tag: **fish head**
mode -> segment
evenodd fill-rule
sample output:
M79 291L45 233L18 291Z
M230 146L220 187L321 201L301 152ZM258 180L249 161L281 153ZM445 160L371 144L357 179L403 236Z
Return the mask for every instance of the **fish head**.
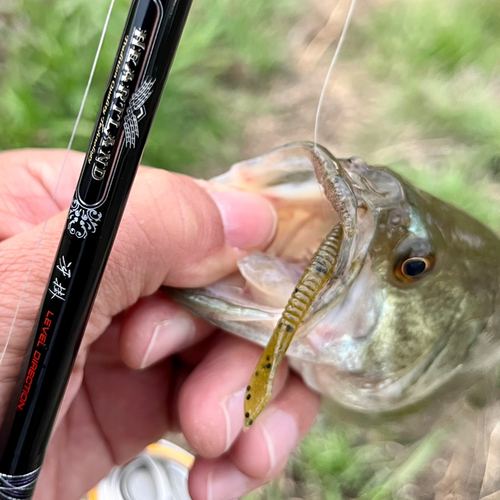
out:
M290 363L302 376L308 385L342 406L362 412L389 413L416 405L444 387L461 385L463 380L471 380L491 367L499 359L498 298L500 270L500 241L490 230L460 210L418 189L387 168L370 166L358 158L338 160L322 147L307 143L295 143L276 150L263 157L238 164L215 181L261 193L274 203L280 219L277 237L265 254L253 254L240 260L237 273L207 288L174 292L176 298L192 310L227 330L265 346L282 311L310 258L329 230L340 221L344 228L345 239L341 248L339 269L315 299L288 351Z

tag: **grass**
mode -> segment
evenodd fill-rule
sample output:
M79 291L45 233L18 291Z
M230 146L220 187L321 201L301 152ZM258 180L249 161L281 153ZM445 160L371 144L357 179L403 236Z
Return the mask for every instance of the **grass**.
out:
M269 500L295 498L318 500L339 500L348 499L373 500L390 500L394 497L393 492L403 491L427 466L445 436L444 432L434 432L418 443L407 447L384 439L374 440L370 431L362 430L344 423L333 426L321 420L304 440L298 452L293 455L282 477L262 489L247 496L244 500Z
M284 0L272 1L258 0L241 4L228 0L196 0L193 5L161 105L144 154L144 162L173 170L226 164L238 160L238 148L245 121L250 109L254 111L264 104L257 98L273 74L282 67L284 59L284 41L291 22L296 13L294 6ZM0 85L0 149L27 147L66 147L80 104L108 6L108 1L88 2L84 0L14 0L0 25L0 53L2 57L2 79ZM86 150L130 3L126 0L117 0L100 61L74 145L75 149Z
M349 53L356 56L357 64L367 67L367 74L380 85L377 97L380 101L372 121L378 125L362 132L358 140L376 151L374 160L394 166L424 189L452 203L460 202L464 209L500 232L500 212L491 209L497 199L498 161L500 154L500 37L500 11L495 0L450 0L439 2L428 0L400 0L370 12L356 28L358 43ZM413 143L420 143L422 153L417 161L401 148L385 148L398 142L405 143L410 136ZM438 152L431 146L442 139ZM471 194L470 184L475 186L475 191ZM491 205L484 203L485 199L491 200Z

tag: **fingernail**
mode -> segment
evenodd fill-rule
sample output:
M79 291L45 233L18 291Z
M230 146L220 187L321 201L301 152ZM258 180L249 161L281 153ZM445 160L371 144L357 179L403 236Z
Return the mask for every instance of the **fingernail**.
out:
M220 211L224 227L226 240L230 246L242 249L248 249L265 248L273 240L277 225L277 215L275 210L271 203L264 198L255 194L247 192L220 192L210 193Z
M210 472L207 476L207 491L206 500L228 500L237 499L251 490L252 488L251 480L235 467L233 464L229 463Z
M152 336L140 367L144 368L167 356L181 349L189 344L195 336L195 323L191 317L183 313L179 313L174 317L156 324L154 328Z
M242 415L243 415L245 388L242 388L241 390L233 394L220 403L223 410L226 423L226 443L224 452L228 451L228 450L241 430L243 421Z
M283 410L277 410L265 418L261 425L262 430L268 451L269 461L270 465L268 474L274 470L278 465L282 463L297 444L299 439L299 431L296 419L293 415Z

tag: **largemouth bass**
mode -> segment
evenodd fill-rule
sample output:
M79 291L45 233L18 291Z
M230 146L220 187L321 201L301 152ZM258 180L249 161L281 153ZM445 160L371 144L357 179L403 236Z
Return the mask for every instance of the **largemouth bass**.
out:
M289 362L309 386L345 409L368 415L385 415L406 412L436 398L436 394L450 395L468 388L495 368L500 356L500 240L492 231L462 211L418 189L387 168L370 166L358 158L337 160L324 148L308 143L295 143L277 149L261 157L234 165L229 171L213 180L237 188L261 193L273 203L279 215L278 235L267 251L242 258L238 264L238 272L206 288L174 292L176 298L191 310L226 330L263 345L267 343L285 306L306 266L326 235L340 222L349 235L349 244L343 244L339 256L340 266L315 297L288 349Z

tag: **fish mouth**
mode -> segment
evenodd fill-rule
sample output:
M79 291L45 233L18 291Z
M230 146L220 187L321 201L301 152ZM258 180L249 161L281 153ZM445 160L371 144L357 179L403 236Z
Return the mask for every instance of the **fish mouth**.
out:
M359 173L355 171L359 160L354 158L348 160L335 158L327 149L312 143L301 143L313 166L317 180L322 187L325 197L331 205L344 231L342 244L335 273L318 294L296 335L297 340L305 338L328 316L332 315L348 294L363 268L375 233L376 219L374 207L365 201L363 194L364 190L359 189ZM305 359L309 358L318 360L318 350L310 338L303 343L311 346L312 352L297 343L291 343L288 354ZM343 369L341 361L333 355L331 364Z
M351 160L338 160L321 146L306 142L288 144L260 158L237 164L227 173L217 177L212 181L258 192L268 198L278 213L277 235L265 253L252 254L239 259L237 272L205 288L169 292L182 304L220 327L265 346L304 270L327 234L339 223L343 225L344 235L334 276L319 292L288 350L290 356L316 361L319 353L305 338L324 317L341 302L362 268L374 231L374 218L357 189L350 172ZM262 164L262 171L252 177L255 169Z
M306 158L309 162L312 179L318 184L317 190L323 191L322 202L323 217L316 217L324 222L322 229L318 231L319 237L313 238L310 230L298 245L303 247L298 249L291 237L295 231L288 231L285 240L280 233L266 253L275 255L286 266L291 267L297 265L294 278L288 285L287 290L282 290L280 298L276 304L280 309L284 307L312 256L335 225L341 224L343 228L342 243L335 272L319 293L297 334L297 338L305 337L323 316L322 311L333 309L348 291L350 286L356 279L362 267L375 231L375 218L371 206L364 201L363 190L358 189L359 175L352 171L352 160L337 159L325 147L309 142L299 142L290 144L278 149L281 153L285 151L291 157ZM245 267L246 259L237 267L248 282L252 278ZM309 217L307 225L313 223ZM289 354L294 354L293 346ZM280 203L271 198L271 202ZM308 245L303 243L306 238ZM301 356L305 355L302 348ZM310 250L304 252L305 247Z

